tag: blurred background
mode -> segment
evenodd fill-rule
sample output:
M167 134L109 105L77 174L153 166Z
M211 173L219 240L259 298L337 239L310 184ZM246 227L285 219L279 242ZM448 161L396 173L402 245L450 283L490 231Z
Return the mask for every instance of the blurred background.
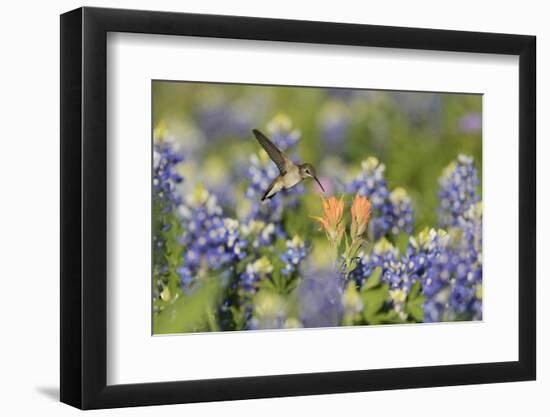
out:
M385 165L385 179L390 190L399 187L405 188L412 199L416 217L414 232L437 223L438 179L443 169L461 153L472 156L481 181L482 168L481 113L483 96L475 94L454 94L246 85L240 85L153 81L153 125L168 132L181 147L186 157L181 168L185 178L184 187L190 189L199 181L211 190L227 190L235 185L226 182L234 182L248 162L250 152L258 152L259 146L250 131L255 127L269 134L268 125L272 122L272 129L294 134L300 138L293 145L291 154L296 160L311 162L332 192L337 192L359 172L361 162L369 156L374 156ZM221 200L233 204L226 196Z
M153 86L154 191L153 224L154 238L153 299L154 333L235 330L469 320L482 319L482 278L481 249L482 95L456 94L154 81ZM326 194L310 179L262 204L261 197L279 171L253 136L252 129L260 129L295 162L312 162ZM342 224L347 238L335 249L313 216L326 216L321 199L331 196L342 198ZM352 255L346 250L351 221L350 207L356 195L366 197L373 206L363 244Z

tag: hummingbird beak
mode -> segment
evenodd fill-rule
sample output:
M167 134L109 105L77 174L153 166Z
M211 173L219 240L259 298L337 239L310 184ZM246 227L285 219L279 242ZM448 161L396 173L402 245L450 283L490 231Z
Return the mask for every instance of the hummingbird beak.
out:
M320 187L323 192L324 193L325 193L325 189L323 187L321 183L317 177L313 177Z

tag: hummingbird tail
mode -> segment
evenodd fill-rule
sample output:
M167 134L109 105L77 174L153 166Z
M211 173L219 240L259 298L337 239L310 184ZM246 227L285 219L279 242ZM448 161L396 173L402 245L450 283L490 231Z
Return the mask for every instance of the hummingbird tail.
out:
M272 181L272 182L267 189L263 195L261 199L262 202L266 200L267 199L271 199L275 195L276 191L271 194L270 194L272 191L276 182L277 182L277 177L276 179Z
M268 194L270 190L269 190L265 192L261 199L261 202L263 202L268 199L269 199L269 200L273 198L274 194L270 196L268 196Z

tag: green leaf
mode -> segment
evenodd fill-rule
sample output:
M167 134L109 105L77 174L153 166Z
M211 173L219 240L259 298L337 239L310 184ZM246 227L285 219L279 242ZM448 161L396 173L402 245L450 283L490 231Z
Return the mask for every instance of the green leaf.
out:
M361 295L363 301L364 307L363 313L365 320L371 324L377 323L376 315L383 307L389 296L388 288L387 284L384 284L372 289L367 290L362 292Z
M410 290L406 300L405 309L406 313L416 322L423 322L424 315L424 311L423 307L425 302L426 297L423 295L421 295L421 284L419 279L413 285Z
M168 334L197 331L206 329L210 326L211 328L213 318L208 316L213 312L213 307L217 299L221 289L218 280L211 278L205 278L201 286L194 291L192 295L188 296L181 293L178 299L168 306L161 312L153 316L153 334Z
M401 254L405 254L406 252L409 240L409 235L405 233L400 233L395 240L395 245L399 250Z
M248 256L243 259L244 260L239 261L237 265L235 270L237 274L240 274L245 271L247 265L253 261L254 261L255 257L254 255L248 255Z
M274 285L275 289L280 293L284 292L285 283L284 282L284 278L280 272L280 270L275 270L272 274L272 278Z
M417 322L423 322L424 315L424 311L423 307L425 300L425 296L420 296L411 301L406 302L405 310L409 316L410 316Z
M239 308L231 305L230 310L232 314L233 320L233 321L235 325L235 329L238 330L242 330L244 327L246 322L243 308Z
M421 288L421 285L420 280L416 280L414 284L412 286L407 297L407 300L413 300L419 296Z
M392 309L387 311L380 311L371 317L368 324L401 324L407 322L401 319L396 311Z
M265 280L261 280L259 284L260 289L263 288L270 290L277 291L277 289L273 281L267 279Z
M392 309L388 311L379 313L376 318L379 320L380 324L398 324L405 323L405 321L401 319L396 311Z
M382 267L377 267L372 273L363 285L362 290L363 291L369 290L376 287L380 284L381 280Z
M298 279L296 278L294 278L288 283L285 289L285 293L288 294L292 293L297 287L298 283Z

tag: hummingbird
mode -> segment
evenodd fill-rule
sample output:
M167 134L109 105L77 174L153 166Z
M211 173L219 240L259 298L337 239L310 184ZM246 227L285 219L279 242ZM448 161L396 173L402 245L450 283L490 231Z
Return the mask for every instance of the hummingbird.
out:
M277 167L280 173L270 184L262 197L261 201L273 198L276 193L282 190L286 190L291 188L298 184L306 178L312 178L316 181L323 192L326 192L316 175L315 169L311 163L296 164L268 138L261 132L257 129L253 129L253 133L260 144Z

